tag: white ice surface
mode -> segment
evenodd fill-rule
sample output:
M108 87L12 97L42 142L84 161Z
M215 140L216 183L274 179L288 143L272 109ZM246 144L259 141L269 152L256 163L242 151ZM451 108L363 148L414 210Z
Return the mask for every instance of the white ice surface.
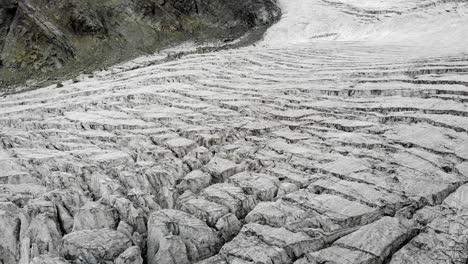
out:
M282 19L268 31L262 43L263 46L277 47L321 41L363 41L381 44L394 44L414 46L424 46L439 47L452 50L468 50L468 1L463 0L445 1L419 0L279 0L283 15Z

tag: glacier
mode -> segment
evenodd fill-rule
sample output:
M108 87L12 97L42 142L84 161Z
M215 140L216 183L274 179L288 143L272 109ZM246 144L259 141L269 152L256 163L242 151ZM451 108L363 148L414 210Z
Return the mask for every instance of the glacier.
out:
M201 53L190 43L64 82L62 87L53 85L36 90L5 94L0 98L0 263L79 263L222 264L393 263L466 263L468 259L468 49L468 1L388 0L279 0L283 18L267 31L263 39L251 46Z

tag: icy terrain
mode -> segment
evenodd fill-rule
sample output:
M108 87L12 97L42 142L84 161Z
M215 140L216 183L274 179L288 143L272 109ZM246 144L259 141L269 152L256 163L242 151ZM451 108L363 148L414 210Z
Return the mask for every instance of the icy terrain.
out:
M353 41L367 41L376 44L384 44L397 43L415 46L437 46L441 48L449 48L451 52L455 48L467 51L468 27L468 2L463 0L341 0L337 1L329 0L285 0L280 2L283 14L282 21L271 28L265 38L265 44L272 46L287 46L292 44L307 43L318 40Z
M188 55L173 61L151 65L151 58L143 58L79 80L66 82L62 88L52 87L3 97L0 103L0 263L116 263L183 264L187 263L216 264L397 263L466 263L468 259L468 46L467 30L468 8L466 1L342 1L282 0L283 19L268 31L263 41L254 46L233 50Z

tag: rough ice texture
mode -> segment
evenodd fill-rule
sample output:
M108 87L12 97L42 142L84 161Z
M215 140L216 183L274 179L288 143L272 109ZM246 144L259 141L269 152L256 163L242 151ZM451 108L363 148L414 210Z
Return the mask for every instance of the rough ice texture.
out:
M265 40L271 45L185 56L175 61L144 67L116 67L93 78L80 78L78 83L66 82L62 88L51 87L3 97L0 101L0 262L4 264L27 263L167 263L237 264L242 263L282 264L295 263L379 263L466 263L468 259L468 85L466 56L449 46L450 55L433 45L413 46L402 40L391 45L366 42L312 42L275 46L272 37L279 42L285 35L281 32L292 20L311 19L307 25L297 24L297 29L314 27L317 16L301 16L303 6L315 7L325 22L337 17L326 15L333 11L346 22L353 17L355 25L380 27L395 20L425 15L432 21L450 18L444 13L457 13L453 26L465 18L466 3L462 1L444 1L432 4L423 1L414 8L415 1L356 1L326 2L290 0L281 2L286 16L270 30Z

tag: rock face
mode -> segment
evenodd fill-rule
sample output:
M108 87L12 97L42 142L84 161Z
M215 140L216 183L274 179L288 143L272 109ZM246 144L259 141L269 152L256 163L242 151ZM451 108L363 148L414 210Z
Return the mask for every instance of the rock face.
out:
M156 63L150 58L144 58L87 77L34 91L2 96L0 100L0 262L4 264L49 263L222 264L361 263L365 264L402 263L467 263L468 163L468 104L466 52L448 54L436 47L370 43L329 41L276 46L263 42L251 47L183 56L176 60ZM333 18L355 16L360 25L396 19L444 14L457 9L456 19L468 10L465 2L443 1L421 6L422 1L350 1L286 0L281 3L289 20L311 4L320 11L336 14ZM76 19L69 25L83 35L106 34L107 20L100 19L100 13L83 17L69 11ZM178 10L190 7L189 1L181 1ZM280 21L273 32L280 34L284 24ZM317 30L306 25L298 23L300 30ZM277 38L293 37L292 31ZM299 19L318 19L306 14ZM370 8L378 3L379 9Z
M62 73L98 66L129 58L142 51L153 52L159 48L185 40L215 40L232 39L240 36L255 27L270 25L280 17L280 10L274 2L269 0L250 0L236 1L218 0L214 1L196 0L171 0L167 1L147 0L140 1L126 0L112 1L108 0L99 2L84 0L63 0L50 2L46 0L1 0L0 6L0 77L5 83L0 84L5 87L8 81L13 81L28 77L39 77L41 72L50 76L63 67Z

